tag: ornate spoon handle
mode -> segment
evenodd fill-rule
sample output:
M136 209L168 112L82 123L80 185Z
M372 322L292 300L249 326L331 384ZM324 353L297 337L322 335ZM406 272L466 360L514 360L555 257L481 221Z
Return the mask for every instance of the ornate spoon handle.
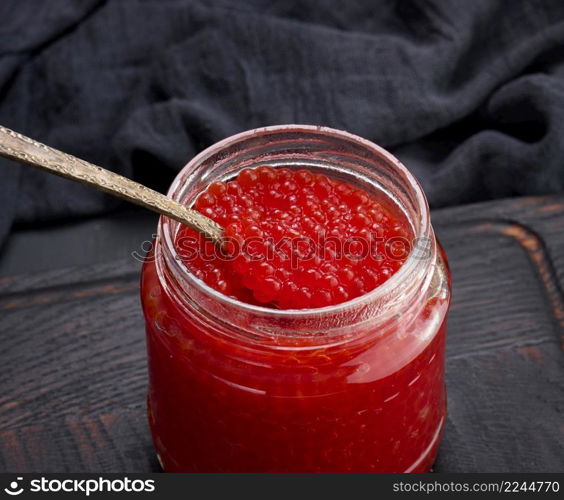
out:
M167 216L182 223L203 234L217 244L221 244L223 235L222 227L207 217L194 210L190 209L166 196L147 187L122 176L50 147L4 127L0 126L0 156L36 167L47 171L53 174L73 180L142 206L160 214Z

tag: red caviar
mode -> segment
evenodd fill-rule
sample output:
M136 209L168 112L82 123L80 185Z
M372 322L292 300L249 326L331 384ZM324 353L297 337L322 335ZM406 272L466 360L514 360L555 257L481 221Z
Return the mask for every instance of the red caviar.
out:
M185 167L171 188L170 195L192 205L224 226L229 238L219 256L214 245L169 219L161 218L154 250L142 268L141 295L146 324L149 367L148 416L154 444L165 472L428 472L436 456L447 412L444 373L446 318L450 297L450 280L445 258L434 236L424 195L414 178L392 155L365 140L340 131L308 126L282 126L243 133L209 148ZM311 165L314 170L260 167L238 171L243 165L255 167L259 164ZM408 253L410 241L414 239L429 244ZM334 244L317 239L320 232Z
M384 207L382 194L372 194L339 180L312 171L262 166L256 169L244 169L232 181L212 183L196 200L194 208L223 226L229 242L226 246L226 254L222 254L201 236L186 226L180 230L177 239L178 251L193 273L218 291L242 301L286 309L300 309L322 307L341 303L367 293L384 282L399 269L409 252L411 232L403 216Z

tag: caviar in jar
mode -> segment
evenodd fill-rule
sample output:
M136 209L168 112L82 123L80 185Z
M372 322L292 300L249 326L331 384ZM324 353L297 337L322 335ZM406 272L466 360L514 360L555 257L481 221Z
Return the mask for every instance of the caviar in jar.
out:
M168 194L219 222L238 250L225 256L198 235L172 221L162 218L154 250L142 269L142 299L146 321L149 362L149 419L157 452L166 471L395 472L429 470L436 455L445 417L444 354L446 315L450 298L448 269L429 222L428 209L420 187L406 169L383 149L350 134L316 127L286 126L247 132L217 144L194 159L181 173ZM399 251L394 244L408 241ZM283 247L285 241L302 243Z

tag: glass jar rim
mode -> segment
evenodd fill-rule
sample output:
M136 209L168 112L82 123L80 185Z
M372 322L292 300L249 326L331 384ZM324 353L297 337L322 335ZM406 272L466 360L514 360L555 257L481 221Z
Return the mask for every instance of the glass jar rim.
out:
M236 308L242 312L268 316L272 319L279 318L289 318L302 319L343 313L353 308L382 299L392 294L402 282L411 277L422 261L412 249L403 265L386 281L369 292L350 300L337 304L318 308L296 309L277 309L246 303L225 295L211 287L195 276L178 256L171 228L171 222L168 218L161 216L158 227L158 236L170 258L176 274L187 281L200 292L229 307ZM404 177L415 197L419 216L417 220L410 221L413 225L414 239L429 237L431 231L429 207L421 185L414 176L398 159L385 149L366 139L348 132L323 126L294 124L285 124L252 129L228 137L213 144L192 158L177 175L166 194L174 199L183 186L186 175L211 156L235 144L257 136L287 132L296 132L317 133L321 135L347 140L372 151L396 168Z

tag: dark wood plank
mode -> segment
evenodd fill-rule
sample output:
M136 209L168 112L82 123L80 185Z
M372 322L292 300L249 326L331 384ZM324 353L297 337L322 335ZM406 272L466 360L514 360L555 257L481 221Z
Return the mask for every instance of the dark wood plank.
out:
M436 211L433 215L435 228L448 254L453 274L453 302L448 331L447 383L449 394L449 412L447 428L436 467L436 471L564 471L564 361L562 350L564 339L564 196L503 201ZM157 470L145 417L146 376L144 330L138 296L139 263L132 258L106 263L0 278L0 471L128 472Z
M160 470L149 436L149 430L144 409L130 409L105 414L79 415L59 421L45 421L15 427L0 432L0 442L6 451L0 455L0 466L3 471L52 472L101 471L135 472ZM123 445L130 442L130 446Z
M134 251L139 250L144 241L150 240L159 218L156 214L132 205L105 216L47 224L39 227L18 227L0 249L0 276L20 274L38 273L50 269L103 263L126 258Z
M564 468L564 373L564 297L561 286L564 269L564 197L547 197L492 203L439 211L434 214L434 224L450 258L453 280L453 302L449 322L447 348L448 419L446 432L435 470L452 472L561 472Z

